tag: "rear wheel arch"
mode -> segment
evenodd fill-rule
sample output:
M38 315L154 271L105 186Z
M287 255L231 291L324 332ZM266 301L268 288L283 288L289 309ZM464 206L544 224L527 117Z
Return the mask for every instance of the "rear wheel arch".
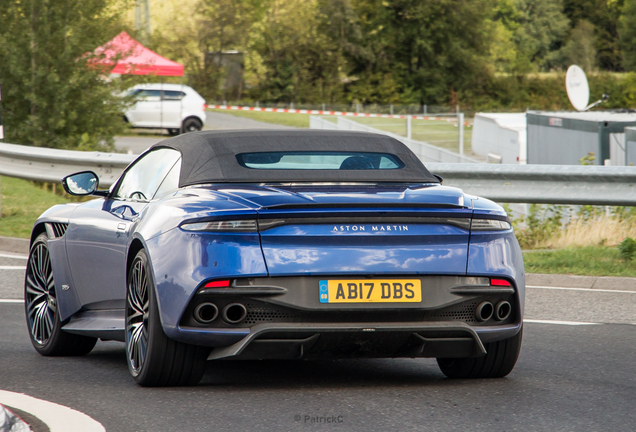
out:
M150 269L153 269L151 261L150 263L150 258L148 250L142 240L138 238L134 238L129 248L127 257L126 270L126 283L128 286L128 282L133 263L136 257L141 250L144 250L148 259ZM156 283L152 285L158 300L159 293L157 292ZM155 279L154 274L151 276L153 280Z
M128 280L128 276L130 271L131 266L137 254L140 250L145 249L144 245L140 239L135 238L132 242L129 248L127 256L126 271L126 280Z

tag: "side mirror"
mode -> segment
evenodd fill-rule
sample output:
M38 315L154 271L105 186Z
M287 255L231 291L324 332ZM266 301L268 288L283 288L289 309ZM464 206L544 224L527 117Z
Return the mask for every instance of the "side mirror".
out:
M99 180L96 174L90 170L78 173L72 174L63 178L62 183L65 191L70 194L78 196L91 195L96 191L99 184Z

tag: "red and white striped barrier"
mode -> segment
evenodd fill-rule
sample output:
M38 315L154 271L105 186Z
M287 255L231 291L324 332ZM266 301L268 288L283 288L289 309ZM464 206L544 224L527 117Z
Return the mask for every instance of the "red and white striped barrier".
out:
M322 115L349 116L358 117L381 118L394 118L405 119L409 115L376 114L334 111L312 110L295 109L275 108L250 107L246 106L213 105L208 105L209 108L216 109L221 109L245 111L268 112L293 113L303 114ZM411 115L411 119L426 120L435 120L451 122L454 116L446 117L425 116L419 115Z

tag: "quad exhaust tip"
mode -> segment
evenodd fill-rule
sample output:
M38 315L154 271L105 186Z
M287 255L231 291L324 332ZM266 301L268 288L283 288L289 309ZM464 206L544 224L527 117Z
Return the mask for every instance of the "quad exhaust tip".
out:
M478 322L485 322L489 320L493 316L494 310L492 303L488 302L481 302L477 307L475 311L475 316Z
M244 320L247 314L246 308L243 304L239 303L233 303L226 306L223 310L222 314L222 318L228 323L233 324L237 324Z
M494 315L496 320L501 321L505 320L506 319L510 316L511 310L511 306L509 302L505 301L501 301L495 306L495 310Z
M194 316L195 320L199 322L204 324L209 323L213 321L217 318L219 311L217 306L213 303L205 302L207 303L202 303L197 306L194 311Z

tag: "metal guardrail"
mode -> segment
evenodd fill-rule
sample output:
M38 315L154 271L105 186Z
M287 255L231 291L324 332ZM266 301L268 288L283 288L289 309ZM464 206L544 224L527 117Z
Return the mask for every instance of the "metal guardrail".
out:
M0 143L0 175L36 181L55 183L59 182L62 177L79 171L88 170L94 171L98 175L100 182L100 186L109 187L114 183L128 165L135 159L136 155L96 152L87 152L53 149L37 147Z
M485 197L498 202L591 205L636 206L636 167L622 166L535 165L464 164L451 164L427 163L427 167L430 171L443 177L445 185L459 187L467 193Z
M523 203L636 206L636 167L524 165L435 163L426 162L427 169L444 177L444 184L461 188L467 193L484 197L498 202ZM100 176L100 185L108 187L117 179L123 170L136 156L131 155L49 149L0 143L0 175L47 182L57 182L65 175L84 170L93 170Z

